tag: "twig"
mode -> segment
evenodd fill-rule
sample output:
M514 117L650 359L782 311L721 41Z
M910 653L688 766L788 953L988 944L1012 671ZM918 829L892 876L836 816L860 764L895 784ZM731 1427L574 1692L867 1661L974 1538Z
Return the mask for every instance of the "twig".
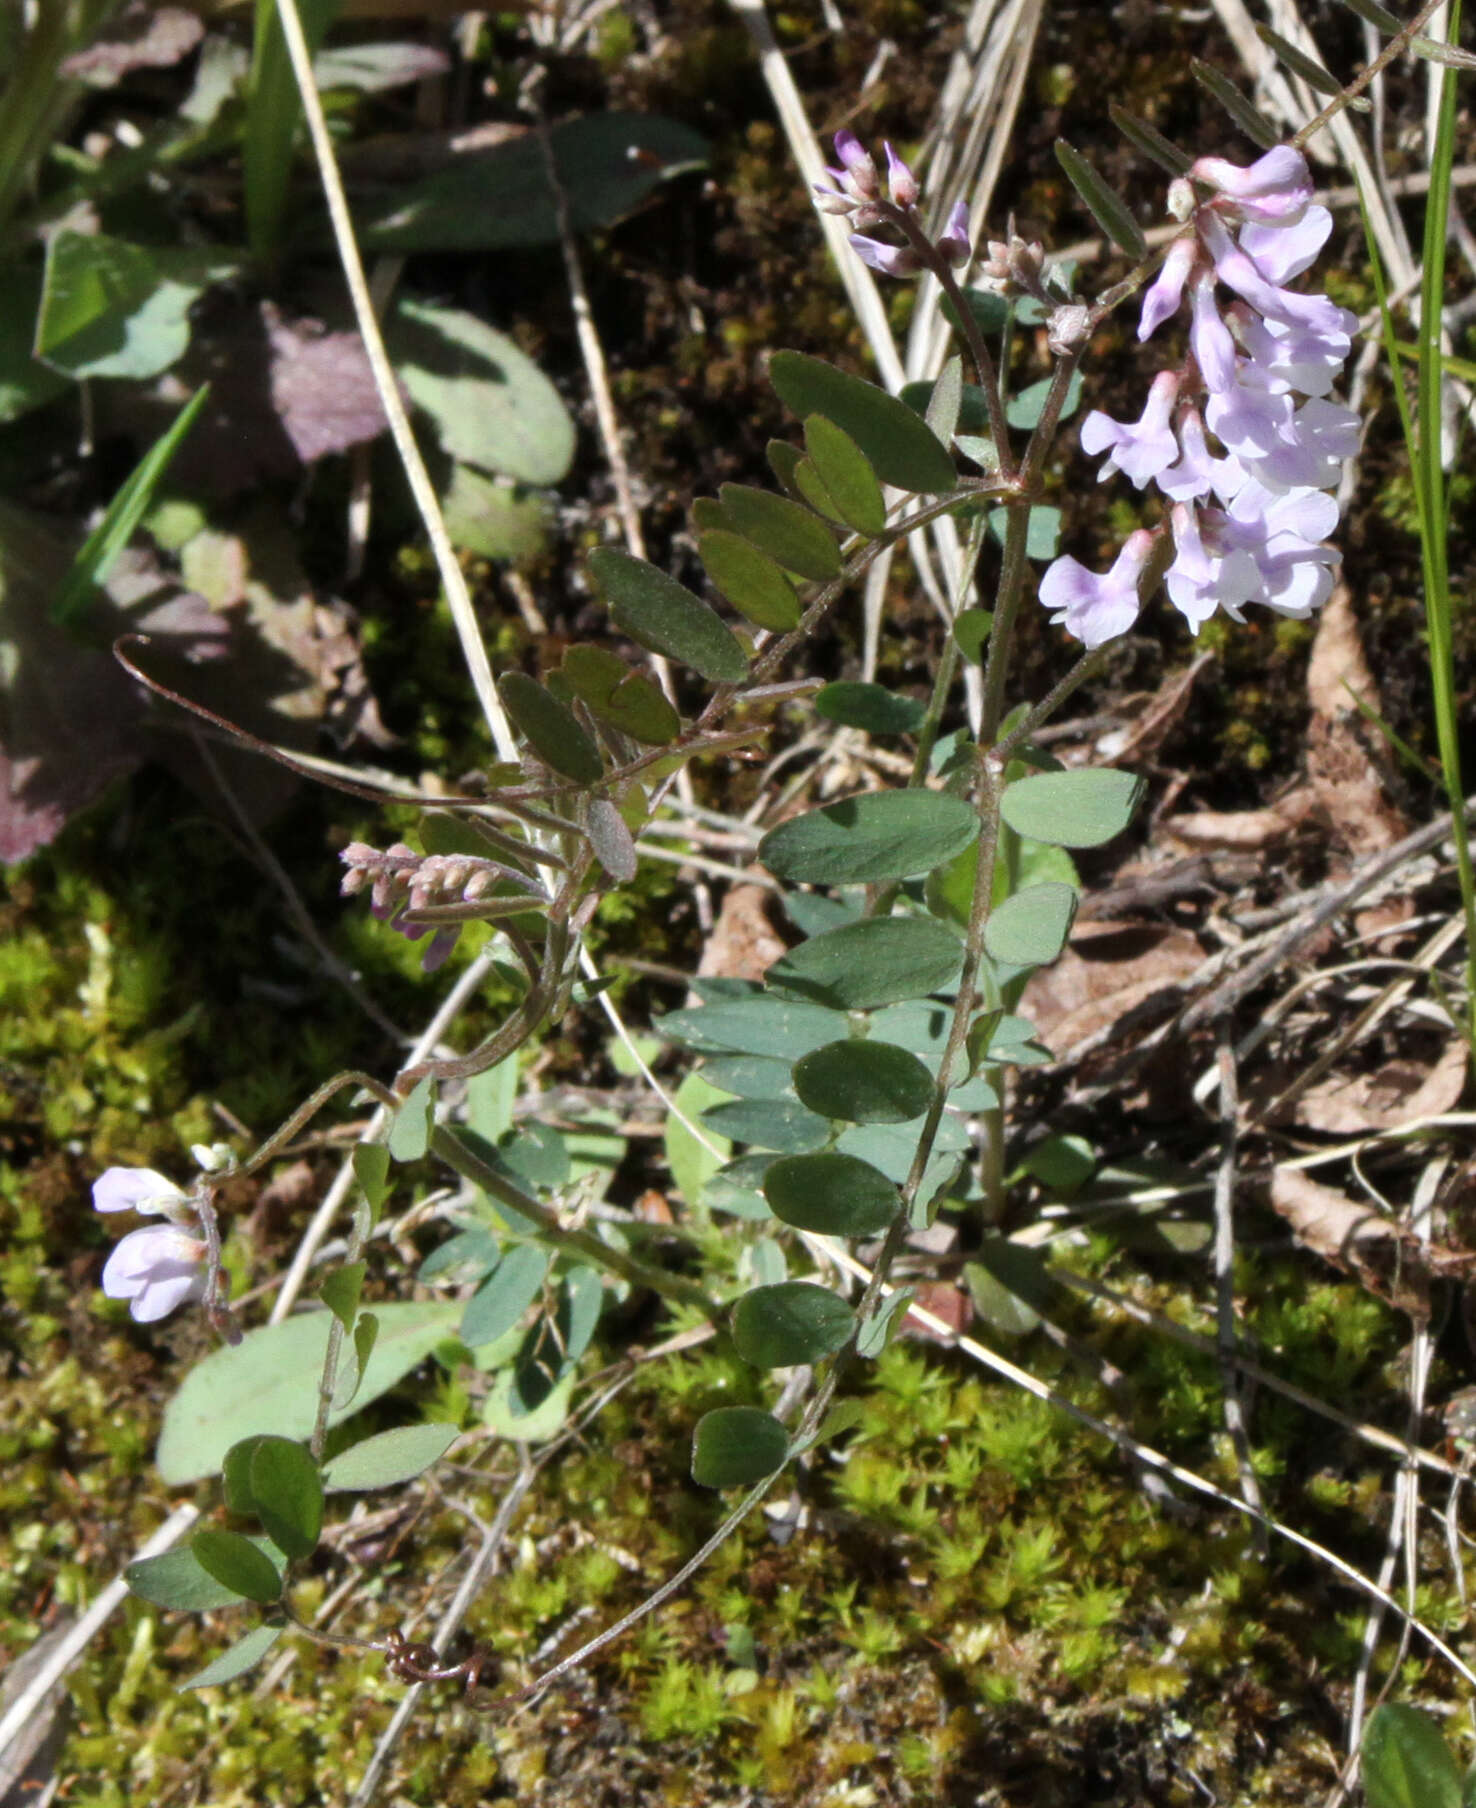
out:
M1263 1503L1252 1463L1236 1361L1238 1340L1235 1311L1234 1274L1235 1237L1234 1210L1238 1145L1238 1083L1232 1025L1227 1018L1220 1023L1219 1076L1221 1150L1214 1195L1215 1234L1213 1249L1217 1343L1221 1371L1225 1425L1236 1457L1242 1495L1247 1505L1259 1511ZM1264 1547L1264 1528L1258 1537Z

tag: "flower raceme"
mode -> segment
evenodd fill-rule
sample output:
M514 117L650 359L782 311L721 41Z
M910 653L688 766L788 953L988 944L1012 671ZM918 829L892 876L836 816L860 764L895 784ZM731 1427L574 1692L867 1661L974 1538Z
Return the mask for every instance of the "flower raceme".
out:
M1331 233L1331 215L1313 202L1310 174L1300 151L1282 145L1244 169L1220 158L1202 158L1170 186L1169 210L1186 224L1143 297L1137 336L1145 342L1189 299L1189 358L1154 379L1142 417L1126 424L1095 410L1082 422L1081 444L1089 454L1106 453L1098 480L1122 470L1140 490L1154 482L1172 504L1168 524L1133 534L1109 573L1098 578L1069 556L1055 561L1042 576L1040 600L1069 632L1092 648L1126 631L1138 614L1137 578L1162 570L1170 599L1196 629L1219 608L1238 621L1247 602L1305 618L1327 600L1339 554L1325 542L1339 516L1331 491L1359 440L1359 417L1328 396L1349 352L1356 320L1324 295L1298 293L1284 286L1310 267ZM1173 561L1152 558L1152 541L1172 535ZM1221 287L1237 297L1221 308ZM1224 453L1210 450L1211 433Z
M834 148L841 167L828 167L830 182L813 184L814 203L823 212L848 218L858 228L890 224L918 243L893 244L860 231L853 232L849 241L853 250L867 265L886 275L902 278L917 275L928 266L929 256L940 257L955 265L966 264L972 255L967 205L961 201L954 205L941 235L929 240L916 211L921 189L917 178L889 143L883 144L888 166L885 195L875 162L854 133L844 129L834 136ZM928 257L920 246L926 243Z
M107 1297L129 1300L131 1316L140 1324L157 1321L186 1303L204 1297L208 1278L206 1242L184 1227L194 1216L188 1195L162 1175L151 1169L111 1167L93 1184L93 1207L103 1213L132 1210L146 1216L162 1215L171 1221L128 1232L114 1247L103 1270L102 1285Z

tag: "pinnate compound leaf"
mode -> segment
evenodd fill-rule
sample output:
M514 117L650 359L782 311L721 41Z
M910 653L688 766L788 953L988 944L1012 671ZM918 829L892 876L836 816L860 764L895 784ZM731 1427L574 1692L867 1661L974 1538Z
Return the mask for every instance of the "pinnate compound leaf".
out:
M730 1142L741 1142L762 1149L787 1154L808 1152L822 1147L830 1136L830 1123L811 1111L795 1097L763 1100L739 1098L714 1104L703 1113L703 1128Z
M195 1534L189 1548L206 1574L239 1598L265 1604L275 1603L281 1596L282 1577L277 1567L260 1547L239 1533L208 1526Z
M763 1177L763 1193L776 1217L793 1228L833 1235L868 1236L887 1228L901 1204L897 1186L868 1162L845 1153L827 1152L782 1157L770 1163Z
M1404 1703L1384 1703L1371 1714L1364 1736L1361 1757L1363 1783L1368 1808L1462 1808L1462 1784L1457 1764L1439 1727L1429 1715Z
M825 581L840 574L843 562L833 534L811 509L798 502L751 486L729 483L720 486L721 505L735 530L787 570L810 581Z
M954 489L957 477L951 457L925 420L896 396L806 354L781 350L770 361L770 377L777 394L802 421L819 413L847 433L871 464L878 479L897 488L920 493L945 493Z
M962 965L962 947L957 936L938 921L925 918L888 917L868 919L820 934L792 950L766 970L766 985L777 994L841 1010L866 1009L930 995L956 982Z
M767 1369L815 1362L841 1348L850 1336L856 1318L848 1303L826 1288L807 1282L785 1282L754 1289L740 1299L733 1313L732 1332L739 1354L756 1368Z
M791 1062L812 1050L848 1035L849 1022L842 1013L806 1003L757 994L752 997L671 1012L653 1026L663 1037L699 1051L779 1057Z
M1341 86L1328 70L1280 34L1265 24L1257 23L1255 29L1262 42L1276 54L1291 72L1300 77L1315 92L1331 95L1341 94ZM1352 97L1348 104L1356 110L1367 111L1372 105L1366 96Z
M1103 845L1129 824L1143 790L1143 780L1132 774L1108 768L1030 775L1007 786L1001 801L1001 817L1017 834L1055 846L1083 848Z
M1057 160L1103 232L1136 260L1147 256L1147 242L1126 201L1106 181L1088 160L1065 140L1058 137L1054 146Z
M404 1426L372 1436L346 1449L327 1463L321 1479L327 1491L367 1491L408 1482L420 1476L444 1455L459 1434L456 1424L426 1423Z
M231 1446L258 1433L307 1439L314 1426L319 1385L332 1315L322 1310L249 1331L240 1344L217 1349L195 1366L167 1407L156 1459L163 1481L176 1487L218 1472ZM398 1382L452 1332L462 1309L455 1303L415 1302L378 1305L373 1315L361 1314L356 1331L372 1320L381 1330L363 1370L357 1399L366 1405ZM330 1426L342 1420L346 1412L336 1404L328 1419Z
M428 1149L434 1120L434 1092L432 1080L428 1076L417 1083L397 1111L391 1125L386 1146L390 1157L397 1162L409 1162L421 1159Z
M1159 164L1172 177L1185 174L1191 166L1191 158L1153 127L1115 103L1109 103L1109 115L1119 130L1137 150Z
M323 1492L316 1465L306 1446L293 1440L269 1435L254 1439L249 1466L249 1484L255 1512L268 1536L290 1559L307 1557L316 1546L322 1525Z
M801 613L795 588L776 561L741 534L719 528L700 533L698 544L699 555L712 583L740 613L759 627L786 633L798 625Z
M1233 83L1218 70L1198 59L1191 59L1191 69L1196 79L1220 104L1244 133L1263 150L1275 148L1281 141L1281 134L1245 97Z
M977 838L980 824L977 814L967 802L948 793L904 789L867 793L822 807L778 825L760 841L759 860L777 877L794 882L833 886L891 880L922 874L959 854Z
M817 713L828 719L878 735L914 734L921 728L926 715L925 706L917 699L895 693L878 684L843 679L826 685L815 695L814 704Z
M177 1686L183 1690L222 1685L247 1673L260 1664L286 1629L280 1625L259 1625L245 1635L209 1664Z
M780 1470L789 1453L789 1436L784 1426L770 1414L756 1407L741 1406L712 1410L701 1419L695 1429L691 1469L693 1479L701 1486L720 1489L753 1485Z
M821 413L808 417L803 428L809 458L842 519L850 527L871 538L882 533L886 525L886 502L872 466L850 435Z
M466 1305L459 1333L463 1341L472 1349L493 1342L515 1326L540 1292L551 1260L549 1252L530 1244L509 1250L492 1274Z
M800 1059L793 1068L793 1082L800 1101L822 1117L857 1123L901 1123L921 1116L933 1101L934 1081L926 1066L911 1052L887 1043L854 1037L828 1045Z
M680 717L656 684L628 666L618 655L595 645L580 643L568 648L558 673L572 691L600 721L647 745L667 745L681 732Z
M1059 882L1048 882L1027 887L1003 901L992 913L985 928L985 949L996 960L1020 967L1047 965L1057 958L1065 944L1077 906L1078 894L1073 886Z
M529 676L520 672L508 672L498 683L498 692L511 719L539 759L554 772L586 786L601 781L604 770L598 747L567 705Z
M740 643L708 606L658 567L615 548L601 548L590 555L588 564L607 601L614 623L642 646L688 665L713 682L738 683L747 675L748 660Z

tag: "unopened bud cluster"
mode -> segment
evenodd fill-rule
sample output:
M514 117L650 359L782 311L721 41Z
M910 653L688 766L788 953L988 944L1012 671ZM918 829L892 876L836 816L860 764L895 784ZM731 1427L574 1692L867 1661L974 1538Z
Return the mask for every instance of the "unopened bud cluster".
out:
M828 167L831 182L812 185L817 207L824 212L849 218L858 229L889 223L900 230L907 243L893 244L856 230L850 238L851 247L868 265L886 275L907 278L929 267L930 259L941 259L953 265L966 264L972 254L967 207L961 202L954 205L943 233L935 239L929 238L916 209L922 192L918 179L889 143L883 144L887 162L886 193L876 164L854 133L844 129L835 135L834 146L841 167Z
M1220 606L1236 621L1246 603L1258 603L1288 617L1304 618L1327 600L1340 554L1326 542L1339 517L1333 491L1359 440L1359 417L1328 396L1350 350L1356 319L1323 295L1295 293L1284 285L1310 267L1332 230L1331 215L1313 202L1310 174L1300 151L1283 145L1243 169L1221 158L1201 158L1170 189L1169 212L1186 225L1144 296L1138 336L1145 341L1189 298L1189 358L1154 378L1142 417L1126 424L1095 410L1082 422L1081 445L1089 454L1107 453L1098 480L1122 470L1140 490L1152 481L1170 502L1167 524L1131 534L1109 573L1094 574L1069 555L1056 560L1041 578L1040 599L1069 632L1092 648L1128 630L1138 615L1144 574L1162 571L1171 601L1197 630ZM1215 291L1221 284L1237 297L1222 310ZM1172 558L1158 552L1163 535L1172 535Z
M346 868L341 884L343 896L371 888L371 914L414 942L430 934L430 925L409 918L428 908L456 903L472 903L485 896L507 870L495 861L470 855L422 855L400 842L381 852L367 844L353 842L339 854ZM459 930L456 924L437 928L421 962L426 972L441 965L454 947Z

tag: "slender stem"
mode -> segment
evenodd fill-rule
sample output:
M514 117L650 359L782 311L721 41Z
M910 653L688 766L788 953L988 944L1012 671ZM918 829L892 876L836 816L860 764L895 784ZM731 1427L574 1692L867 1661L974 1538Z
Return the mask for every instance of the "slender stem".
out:
M1313 135L1327 124L1369 86L1388 64L1404 52L1440 4L1442 0L1426 0L1417 15L1398 32L1360 74L1347 83L1339 94L1295 134L1291 142L1298 149L1303 148ZM1456 23L1458 19L1459 4L1458 0L1449 40L1453 45L1457 40Z
M994 756L1001 763L1006 762L1033 733L1047 722L1065 700L1100 670L1111 653L1110 643L1084 653L1067 673L993 749Z
M919 730L912 771L908 781L909 787L918 787L925 781L944 712L962 654L951 628L947 634L923 722ZM973 519L960 561L954 587L952 614L955 620L966 604L987 530L987 519L981 510Z
M1004 552L992 628L988 643L983 682L984 691L978 745L985 750L992 745L1000 724L1014 628L1023 591L1030 508L1029 498L1022 496L1007 503L1008 516Z

